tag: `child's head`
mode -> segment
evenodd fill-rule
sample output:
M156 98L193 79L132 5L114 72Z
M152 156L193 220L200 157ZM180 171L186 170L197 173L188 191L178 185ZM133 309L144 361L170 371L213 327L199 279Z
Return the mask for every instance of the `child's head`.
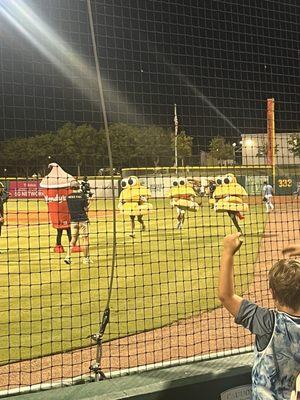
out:
M286 259L284 260L280 260L273 265L269 272L269 285L273 295L275 301L280 305L285 307L289 307L291 310L298 311L300 310L300 262L294 259Z

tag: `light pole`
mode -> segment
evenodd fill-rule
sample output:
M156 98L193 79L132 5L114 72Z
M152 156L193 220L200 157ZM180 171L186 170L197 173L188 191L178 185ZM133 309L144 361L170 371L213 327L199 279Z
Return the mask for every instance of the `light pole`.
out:
M177 111L177 107L175 103L174 105L174 154L175 162L174 164L176 173L177 175L178 161L178 148L177 144L178 140L178 122Z

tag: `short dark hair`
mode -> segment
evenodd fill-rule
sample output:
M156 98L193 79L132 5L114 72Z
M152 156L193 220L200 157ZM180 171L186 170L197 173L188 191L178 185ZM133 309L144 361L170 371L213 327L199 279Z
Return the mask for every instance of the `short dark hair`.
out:
M274 299L282 306L286 306L294 310L299 310L300 306L300 261L293 259L288 259L284 260L280 260L273 265L269 272L269 286L272 291Z
M72 180L70 183L70 188L71 188L75 190L79 190L80 188L80 183L76 180Z

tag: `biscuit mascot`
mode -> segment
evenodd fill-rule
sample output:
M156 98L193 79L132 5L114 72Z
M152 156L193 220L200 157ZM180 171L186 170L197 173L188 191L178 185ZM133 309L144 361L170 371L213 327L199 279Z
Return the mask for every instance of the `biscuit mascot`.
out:
M118 208L121 214L129 216L131 221L131 233L130 235L133 239L135 236L135 219L136 217L141 226L141 231L145 231L146 227L143 220L143 216L148 214L153 208L152 204L149 203L148 200L151 196L150 190L146 186L142 186L137 176L131 176L127 178L121 180L121 186L122 190L120 195L119 200Z
M171 200L171 207L176 208L177 212L177 219L178 223L177 225L177 229L182 229L184 223L186 211L190 211L195 212L199 210L199 204L195 202L196 193L194 189L192 184L191 184L184 178L177 178L179 179L174 179L172 183L172 187L167 194L167 198L168 196Z
M244 201L244 197L248 195L245 189L241 185L237 183L236 177L232 174L227 174L227 175L216 178L216 188L213 195L215 202L214 208L216 212L227 212L233 223L239 232L243 233L238 223L237 218L244 219L243 212L247 212L249 209L248 204Z

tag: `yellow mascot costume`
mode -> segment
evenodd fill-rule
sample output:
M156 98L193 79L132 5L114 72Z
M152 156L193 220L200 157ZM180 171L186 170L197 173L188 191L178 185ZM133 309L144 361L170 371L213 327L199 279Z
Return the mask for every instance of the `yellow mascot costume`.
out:
M120 195L119 200L118 208L121 214L125 215L130 217L131 223L131 233L130 235L133 239L135 236L134 229L135 231L135 218L136 216L138 221L141 225L141 231L145 231L146 227L143 220L143 216L148 214L153 208L152 204L149 203L148 200L151 196L151 192L146 186L142 186L137 176L131 176L127 178L121 180L121 185L122 191Z
M167 192L167 197L171 199L171 206L176 208L177 212L177 221L178 219L177 229L182 229L185 218L185 213L188 211L196 212L199 208L199 204L195 202L196 193L193 188L192 184L191 184L184 178L177 178L179 179L174 179L172 183L172 187L168 193Z
M215 202L214 208L216 212L227 212L233 223L238 231L242 233L241 229L236 218L237 217L240 219L244 219L243 212L247 212L249 209L248 204L244 201L244 197L248 195L245 189L241 185L237 183L236 177L232 174L227 174L227 175L216 178L216 184L217 186L213 194Z

